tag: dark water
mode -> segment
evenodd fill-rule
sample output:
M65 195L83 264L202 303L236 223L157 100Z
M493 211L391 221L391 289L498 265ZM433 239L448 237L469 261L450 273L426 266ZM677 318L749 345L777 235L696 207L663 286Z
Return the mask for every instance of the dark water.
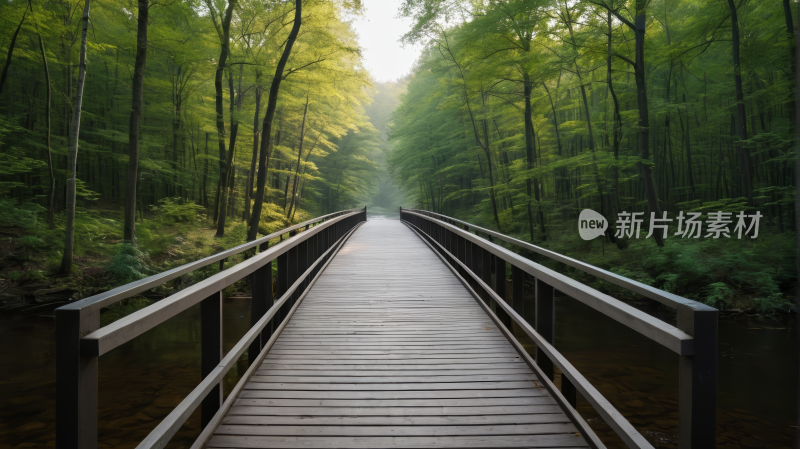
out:
M556 348L657 448L677 448L678 422L678 355L570 297L559 297L556 301ZM722 319L719 324L719 363L717 421L717 448L792 448L797 422L798 355L796 320L792 318L758 320L743 315L738 319ZM578 410L608 447L627 447L585 400L579 397ZM518 337L530 352L536 347L518 332ZM560 388L560 376L556 376L556 383Z
M100 358L99 377L98 447L133 448L200 382L199 306L195 306ZM0 317L0 425L0 449L31 447L52 447L55 443L55 360L54 319L46 317L6 317ZM250 320L250 299L231 298L224 301L224 351L228 351L248 331ZM188 421L173 439L169 447L189 447L200 432L199 410ZM225 393L229 392L246 368L245 360L240 360L225 379Z
M677 431L678 357L668 350L570 298L558 298L556 346L657 448L675 448ZM796 320L762 321L745 317L720 321L719 392L717 414L718 448L791 448L796 427L797 367ZM119 348L101 357L99 373L99 447L133 448L199 383L199 308L192 308ZM53 446L55 423L55 350L53 317L0 317L0 449ZM249 328L250 299L227 299L224 308L224 348L228 351ZM609 447L625 447L584 400L579 399L578 409ZM170 447L189 447L199 433L199 417L196 412L171 442ZM227 393L247 367L242 359L225 380Z

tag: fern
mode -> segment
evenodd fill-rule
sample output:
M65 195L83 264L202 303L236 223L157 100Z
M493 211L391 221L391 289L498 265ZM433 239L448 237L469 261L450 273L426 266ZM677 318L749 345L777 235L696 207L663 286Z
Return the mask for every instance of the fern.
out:
M137 246L125 243L116 244L117 252L112 258L108 270L120 280L123 284L142 279L154 273L154 271L150 266L151 262L148 253L140 250Z

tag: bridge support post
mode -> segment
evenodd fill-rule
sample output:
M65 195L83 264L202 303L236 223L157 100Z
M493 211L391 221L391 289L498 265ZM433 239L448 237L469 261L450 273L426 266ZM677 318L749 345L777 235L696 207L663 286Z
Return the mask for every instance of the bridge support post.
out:
M218 366L222 358L222 292L218 291L201 302L201 378L205 378L209 374ZM201 426L205 427L213 418L222 403L222 387L220 382L209 393L202 402L201 409Z
M507 301L506 292L506 262L501 258L496 256L494 257L495 275L495 281L494 290L502 299ZM511 303L513 308L513 300Z
M694 310L688 307L679 307L677 318L677 327L694 337L694 356L679 356L679 447L683 449L716 448L716 417L718 329L718 311L709 307L710 310Z
M525 272L512 264L512 299L511 304L513 309L525 320L524 295L524 286Z
M549 343L554 345L555 323L555 308L554 297L555 289L551 286L543 282L539 279L536 279L535 286L535 316L536 323L535 330ZM554 369L552 363L541 349L537 348L536 355L536 361L544 373L553 381L554 376Z
M273 305L272 284L272 260L262 267L255 271L252 276L251 324L251 327L257 323L269 309ZM269 322L259 337L255 339L249 348L248 353L249 364L252 365L258 357L265 342L271 337L273 330L273 322Z
M57 382L56 389L56 446L60 448L82 448L92 449L97 447L98 370L98 357L83 357L80 352L80 339L100 327L100 319L99 312L87 308L67 310L56 309L56 340L57 344L56 365Z

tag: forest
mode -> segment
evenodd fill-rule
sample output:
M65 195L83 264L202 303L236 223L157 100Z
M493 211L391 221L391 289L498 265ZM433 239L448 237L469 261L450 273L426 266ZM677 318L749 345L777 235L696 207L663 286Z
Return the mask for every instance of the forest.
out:
M12 283L39 285L54 276L66 279L61 286L73 299L188 262L311 217L363 205L363 197L378 191L379 172L375 160L380 160L386 144L364 113L372 87L351 20L364 12L359 2L316 0L296 2L252 0L90 1L20 0L0 5L3 64L0 82L0 212L2 277Z
M795 104L797 3L786 1L720 0L534 0L504 1L404 0L399 12L414 22L403 41L426 46L407 83L407 89L389 127L391 172L420 208L454 216L588 262L651 285L724 309L770 313L790 309L795 285ZM579 214L586 208L600 213L611 223L601 239L586 241L579 238ZM687 232L680 217L693 217L702 230ZM631 214L642 221L640 234L629 231ZM709 229L722 229L727 234L709 233ZM598 288L613 290L599 281Z
M414 68L395 82L377 83L366 70L353 19L366 13L359 0L172 0L168 1L13 0L2 5L0 99L0 277L12 284L50 285L54 278L70 300L191 261L314 216L363 205L382 211L411 206L464 219L721 309L769 314L789 311L795 286L795 117L797 4L787 0L398 0L398 16L412 22L401 43L423 48ZM609 220L601 239L579 239L579 214L589 208ZM583 279L601 290L624 294L600 281Z

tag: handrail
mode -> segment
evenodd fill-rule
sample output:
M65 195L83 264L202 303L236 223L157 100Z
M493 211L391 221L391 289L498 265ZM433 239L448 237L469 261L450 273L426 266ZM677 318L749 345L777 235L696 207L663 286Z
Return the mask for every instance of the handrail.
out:
M319 261L328 256L340 238L366 219L367 210L363 208L344 211L315 218L218 254L87 299L56 309L57 368L56 441L58 447L97 448L98 361L100 356L196 304L201 304L201 372L205 379L220 366L231 361L222 357L222 289L248 276L252 276L252 325L260 325L262 316L269 315L269 330L262 326L260 332L248 332L248 336L257 335L248 341L252 362L272 332L287 314L286 304L293 305L300 292L298 286L305 290L307 282L301 273L319 269ZM100 328L100 309L108 305L198 268L259 246L261 252L253 257L104 327ZM204 391L202 422L207 423L221 405L222 390L218 382ZM277 308L272 308L272 261L278 259L278 295L290 297ZM293 236L268 249L269 240L288 232ZM304 226L307 231L296 234Z
M314 275L308 286L313 284L322 272L323 264L327 265L353 232L357 229L357 225L343 236L305 271L292 285L272 306L268 311L239 341L220 362L218 366L208 375L199 384L172 412L159 423L137 447L137 449L160 449L166 446L169 441L201 403L215 385L219 384L230 369L275 316L280 308L285 305L307 277ZM308 291L306 288L283 320L261 352L268 351ZM205 426L205 430L212 430L217 427L214 419ZM215 416L220 414L224 407L220 407Z
M462 273L470 276L473 282L477 283L486 294L490 295L492 300L519 326L561 371L595 409L609 426L619 435L628 446L634 448L653 449L653 447L616 409L582 374L541 335L537 332L487 284L462 262L456 258L438 242L428 236L421 230L411 223L407 223L415 233L424 235L431 245L436 245L434 249L451 268L454 272L476 298L481 305L485 307L480 298L461 275ZM496 324L507 331L509 337L514 338L513 334L498 318ZM550 382L549 378L543 377L543 381ZM497 318L496 314L490 313L493 319ZM594 433L589 428L587 433L592 432L589 436ZM553 385L553 394L557 391ZM580 417L576 412L574 418ZM572 404L561 404L566 407ZM459 269L453 268L455 264ZM489 307L487 312L492 311Z
M687 308L693 310L717 310L708 305L664 291L592 265L514 238L489 229L483 228L467 222L433 212L415 209L402 209L407 211L411 211L437 217L452 224L457 223L524 249L537 253L629 290L673 308Z
M537 342L537 363L543 366L552 379L554 362L566 373L562 380L562 390L574 406L576 384L586 379L575 377L553 347L555 332L555 290L559 290L679 354L679 448L712 448L715 444L717 369L717 329L718 310L687 299L677 302L678 322L677 328L579 282L527 259L493 242L470 233L453 223L465 223L439 214L400 208L401 220L414 227L440 246L466 270L469 277L479 279L483 289L491 283L493 265L496 281L495 290L488 295L502 309L497 313L507 318L506 326L510 328L512 316L522 320L525 276L534 276L536 285L536 325L520 324L521 329ZM513 290L511 307L516 314L508 314L500 301L504 303L506 263L511 264ZM517 240L498 233L466 224L510 243ZM591 391L583 389L582 394L591 396Z
M81 343L81 352L83 356L94 357L102 355L119 346L205 299L210 291L220 291L249 275L265 264L283 254L300 242L308 239L327 227L322 224L290 238L248 260L214 275L149 306L139 310L83 337ZM341 217L343 218L360 213L352 212Z
M119 301L133 296L163 284L171 280L198 269L226 259L261 245L284 234L296 231L306 226L315 225L325 220L337 217L347 213L351 213L362 209L349 209L317 217L289 227L257 239L215 254L148 277L66 305L61 307L62 310L68 310L89 308L98 310L111 305Z
M523 257L505 248L475 236L459 228L434 218L429 218L441 226L446 226L452 232L478 245L485 250L553 287L664 346L681 355L692 355L694 340L692 336L661 320L637 309L623 302ZM403 209L405 213L423 216L423 215Z

